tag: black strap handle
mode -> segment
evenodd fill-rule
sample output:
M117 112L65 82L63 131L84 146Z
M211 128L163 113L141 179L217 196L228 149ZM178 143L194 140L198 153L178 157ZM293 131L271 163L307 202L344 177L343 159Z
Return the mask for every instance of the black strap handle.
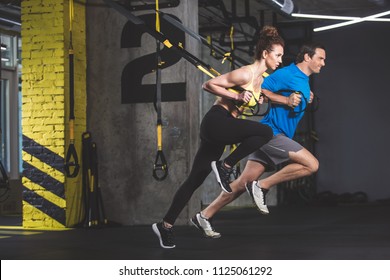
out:
M167 177L168 173L168 167L164 154L162 150L158 150L157 152L153 170L153 176L156 180L161 181L165 179Z
M233 101L236 108L240 113L240 115L252 117L253 116L265 116L269 112L271 107L271 103L269 100L266 95L262 92L261 91L259 98L263 97L265 98L263 99L268 99L268 101L263 100L263 104L264 105L259 104L259 100L253 95L254 100L255 98L256 104L253 106L245 106L252 112L249 114L244 112L241 112L241 106L245 103L241 102L235 102ZM260 106L267 106L267 108L264 112L260 113ZM239 91L245 91L245 89L238 87L233 87L232 89ZM265 103L267 103L267 105L264 104Z
M70 178L74 178L77 177L78 173L79 173L80 167L77 154L75 147L73 143L70 143L68 147L68 149L65 161L65 165L64 165L66 176ZM73 171L70 170L73 168Z

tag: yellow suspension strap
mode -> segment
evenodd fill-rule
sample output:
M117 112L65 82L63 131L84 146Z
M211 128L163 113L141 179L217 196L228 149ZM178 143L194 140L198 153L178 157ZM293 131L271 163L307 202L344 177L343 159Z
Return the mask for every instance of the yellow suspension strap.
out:
M168 173L168 166L162 148L162 131L161 108L161 71L162 65L161 56L160 41L156 38L156 56L157 60L156 73L156 97L155 106L157 113L157 152L153 170L153 176L156 180L161 181L167 177ZM160 33L160 20L158 11L159 7L158 0L156 0L156 31Z
M70 106L69 115L69 143L68 150L66 155L64 168L66 176L72 178L76 177L79 173L80 167L76 150L74 144L75 139L74 134L74 123L75 119L74 110L74 101L75 103L74 96L74 53L72 41L72 26L73 22L74 14L73 0L69 0L69 31L70 35L69 52L69 102ZM70 170L73 169L73 171Z
M218 57L215 49L211 47L209 47L210 49L210 56L214 57L214 58L218 59L221 57ZM207 43L208 46L212 46L212 39L211 35L209 35L206 37Z
M233 71L235 69L232 56L231 57L231 53L232 55L234 51L234 28L233 23L230 28L230 32L229 37L230 35L231 48L230 57L229 56L230 60L230 67Z
M230 62L230 66L231 70L235 70L233 57L234 47L234 28L233 23L230 27L229 38L230 38L231 48L230 52L226 52L222 61L222 65L224 63L227 58Z
M234 49L234 28L233 23L230 28L230 35L229 33L231 44L231 50L233 53Z

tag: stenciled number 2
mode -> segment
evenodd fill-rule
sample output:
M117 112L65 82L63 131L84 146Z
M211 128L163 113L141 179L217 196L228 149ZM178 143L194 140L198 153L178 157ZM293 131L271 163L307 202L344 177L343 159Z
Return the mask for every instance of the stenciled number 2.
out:
M157 63L156 53L151 53L137 58L128 63L123 70L121 80L121 100L122 104L133 103L147 103L155 101L156 93L156 84L142 84L142 80L144 76L155 71ZM122 31L121 42L121 48L132 48L141 47L141 38L145 31L143 28L128 21L125 25ZM174 82L172 83L161 83L162 101L186 101L186 82ZM162 19L160 22L161 32L174 44L182 43L184 48L185 33L181 30ZM162 44L160 50L162 65L162 69L169 67L177 63L182 57ZM155 26L155 14L145 14L140 16L148 26ZM177 17L170 15L177 20L180 20Z

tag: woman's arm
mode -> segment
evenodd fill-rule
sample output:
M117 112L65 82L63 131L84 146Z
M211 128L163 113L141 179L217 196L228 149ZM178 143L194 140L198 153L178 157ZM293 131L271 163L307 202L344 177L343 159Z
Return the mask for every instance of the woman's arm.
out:
M202 88L207 91L217 96L231 100L239 101L245 103L249 102L252 96L252 93L248 91L244 91L238 94L227 89L237 86L241 87L247 84L251 81L251 75L252 75L249 71L244 68L240 68L227 73L209 80L203 84Z

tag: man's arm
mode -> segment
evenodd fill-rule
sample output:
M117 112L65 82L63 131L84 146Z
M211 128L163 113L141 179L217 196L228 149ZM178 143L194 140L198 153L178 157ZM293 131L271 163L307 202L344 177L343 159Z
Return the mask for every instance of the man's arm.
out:
M301 95L299 94L293 93L289 96L287 97L280 94L275 93L266 89L262 89L262 91L266 97L270 99L274 103L286 105L292 108L296 107L301 101Z

